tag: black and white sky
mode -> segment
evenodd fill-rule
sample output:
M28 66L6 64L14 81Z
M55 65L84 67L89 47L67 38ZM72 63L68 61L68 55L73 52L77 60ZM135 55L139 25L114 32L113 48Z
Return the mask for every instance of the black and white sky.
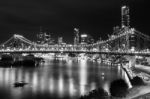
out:
M20 34L26 37L31 40L35 40L36 39L36 35L40 30L40 26L41 26L47 31L51 32L54 37L63 36L65 41L68 43L72 43L73 41L73 28L76 28L75 27L80 29L81 33L85 32L91 35L96 39L100 38L98 37L106 38L108 34L111 34L113 30L113 26L120 25L121 17L121 8L122 2L123 0L0 0L0 42L2 42L6 40L10 37L15 33ZM150 33L150 28L149 30L150 24L149 5L148 1L150 0L129 0L130 11L131 21L131 26L146 34Z

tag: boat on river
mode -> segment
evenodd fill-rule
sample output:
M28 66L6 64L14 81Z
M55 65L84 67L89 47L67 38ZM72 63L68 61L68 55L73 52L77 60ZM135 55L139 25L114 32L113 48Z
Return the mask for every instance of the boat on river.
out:
M14 87L23 87L29 83L27 83L23 81L19 81L21 82L16 82L14 83Z

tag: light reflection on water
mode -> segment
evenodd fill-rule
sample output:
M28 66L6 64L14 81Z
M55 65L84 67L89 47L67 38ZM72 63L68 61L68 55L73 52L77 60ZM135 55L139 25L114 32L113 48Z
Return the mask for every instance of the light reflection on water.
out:
M109 92L109 85L111 81L120 78L125 78L124 73L119 67L114 67L102 65L98 63L94 62L85 61L67 60L60 60L62 61L56 60L47 60L45 64L43 66L36 68L0 68L0 91L3 90L7 90L7 91L3 93L7 94L5 95L10 94L10 97L7 97L7 99L24 99L31 98L38 99L43 98L41 99L52 98L65 99L67 96L67 99L75 99L81 95L88 93L89 91L97 88L100 87L104 89L108 92ZM22 88L17 88L13 87L13 83L17 81L24 81L28 83L30 83Z

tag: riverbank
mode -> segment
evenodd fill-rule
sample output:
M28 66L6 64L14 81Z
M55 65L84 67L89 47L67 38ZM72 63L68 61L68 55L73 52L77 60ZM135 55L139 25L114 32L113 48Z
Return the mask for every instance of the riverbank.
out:
M135 65L135 70L139 71L139 73L132 73L134 74L130 73L131 72L127 69L128 68L124 66L123 68L127 73L129 76L134 75L132 74L136 75L132 77L134 77L138 76L142 78L144 83L143 85L134 86L128 90L128 94L123 98L118 98L114 97L111 99L150 99L150 67L142 65Z
M125 95L127 96L120 98L122 97L115 97L108 95L110 94L105 93L105 90L103 90L99 91L99 88L94 90L90 92L88 93L90 94L80 97L80 99L150 99L150 85L142 85L140 86L135 86L129 89L127 94Z
M144 95L149 93L150 95L150 85L144 85L142 86L136 86L130 89L129 88L129 92L125 98L121 98L124 99L142 99L144 98L139 98L140 96L144 96Z
M136 75L142 78L145 84L146 85L138 86L134 86L133 88L129 89L129 93L126 97L125 99L143 99L144 98L145 99L144 97L149 97L149 98L145 98L148 99L150 99L150 79L150 67L149 66L139 65L135 65L135 70L140 72L137 74Z
M141 71L142 72L146 73L150 75L150 66L140 65L135 65L135 68Z

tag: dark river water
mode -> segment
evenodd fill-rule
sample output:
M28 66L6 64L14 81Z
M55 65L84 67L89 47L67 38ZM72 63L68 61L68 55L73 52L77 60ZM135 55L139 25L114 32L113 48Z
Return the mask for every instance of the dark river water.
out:
M14 68L6 68L0 67L0 99L77 99L82 95L86 94L90 91L99 87L100 87L109 92L109 87L111 82L116 79L121 78L126 79L126 78L125 74L119 66L110 66L102 64L96 62L86 61L87 60L78 61L74 59L62 60L50 59L45 61L45 63L38 67L34 68L16 67L18 68L12 67ZM23 81L27 83L29 83L23 87L14 87L14 83L18 81Z

